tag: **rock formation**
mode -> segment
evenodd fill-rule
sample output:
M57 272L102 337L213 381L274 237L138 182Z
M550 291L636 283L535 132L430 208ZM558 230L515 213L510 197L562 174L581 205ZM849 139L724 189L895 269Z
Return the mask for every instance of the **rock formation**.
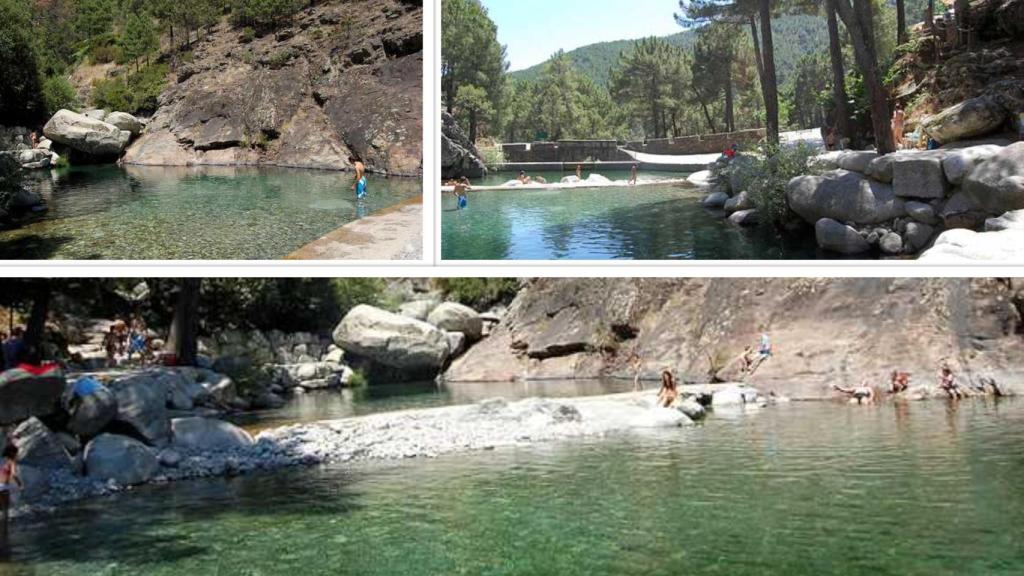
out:
M989 377L1004 385L1019 385L1024 375L1024 352L1020 303L1024 300L1024 284L1018 281L987 279L538 279L529 284L510 306L507 318L490 336L453 363L445 378L454 381L507 381L523 378L592 378L611 376L632 379L631 356L640 356L643 376L655 379L663 367L670 367L686 381L708 382L748 345L756 345L761 332L769 333L775 355L762 364L750 381L763 391L772 390L793 397L828 397L831 384L859 384L864 377L883 385L892 369L911 371L915 383L932 383L939 360L949 359L965 385Z
M471 178L479 178L487 174L487 169L480 157L479 152L466 134L451 115L442 111L442 126L441 149L442 178L447 179L466 177Z
M306 8L293 17L292 27L243 44L240 30L222 22L195 45L193 61L179 68L177 76L159 98L160 107L141 136L127 151L124 162L145 165L259 164L340 170L351 169L350 157L360 158L371 172L413 176L422 174L422 4L395 0L360 0L351 2L331 1Z

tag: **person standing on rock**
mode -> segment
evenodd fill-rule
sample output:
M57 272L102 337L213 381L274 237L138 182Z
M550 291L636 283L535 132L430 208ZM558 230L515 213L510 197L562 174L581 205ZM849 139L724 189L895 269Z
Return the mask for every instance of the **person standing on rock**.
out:
M23 489L23 483L18 473L17 464L18 448L12 443L7 443L3 450L3 459L0 465L0 506L3 512L3 532L5 536L7 532L9 524L9 511L11 503L11 493L16 486L19 489Z
M353 158L355 173L355 180L352 186L352 190L356 192L357 199L362 199L366 197L367 191L367 182L365 174L365 166L363 162L357 158Z
M636 186L637 180L638 164L634 163L631 168L629 180L627 185Z
M643 388L641 380L642 366L642 361L638 355L634 354L631 359L631 364L634 372L633 387L633 391L641 391Z
M582 181L582 166L581 164L577 164L576 171L576 176L578 181Z

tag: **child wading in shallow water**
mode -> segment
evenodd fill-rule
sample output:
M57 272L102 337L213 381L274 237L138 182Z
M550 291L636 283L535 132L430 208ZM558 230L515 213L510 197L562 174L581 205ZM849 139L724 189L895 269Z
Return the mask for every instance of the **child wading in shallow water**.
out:
M468 205L467 191L471 188L468 178L464 177L455 183L453 193L456 198L458 209L465 209Z
M354 163L354 168L356 173L354 182L352 188L356 193L357 199L362 199L366 197L367 193L367 180L365 174L365 166L362 161L355 159L351 159Z
M9 521L9 510L11 503L11 493L15 487L20 489L24 487L17 469L17 462L18 450L16 446L12 444L8 444L3 451L3 459L0 465L0 507L3 511L3 533L7 532Z

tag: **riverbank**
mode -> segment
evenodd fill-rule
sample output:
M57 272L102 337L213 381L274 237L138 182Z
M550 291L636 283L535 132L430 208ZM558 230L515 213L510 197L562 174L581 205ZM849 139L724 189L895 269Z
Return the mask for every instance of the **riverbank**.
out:
M422 197L416 197L345 225L300 248L284 258L287 260L420 260L422 256Z
M786 397L762 397L755 388L735 384L689 385L680 389L685 398L676 409L656 408L656 390L570 398L529 398L512 402L499 398L455 406L394 411L356 417L286 425L262 431L254 438L230 424L210 419L190 418L188 423L174 422L172 426L187 433L189 438L159 452L159 472L144 484L160 484L200 478L227 477L299 467L366 461L391 461L508 448L574 438L599 437L631 431L692 426L707 413L718 416L768 409L773 404L790 402ZM71 501L107 495L131 489L131 485L78 477L62 472L51 475L49 491L28 504L14 505L14 517L54 511ZM898 402L939 397L918 387Z

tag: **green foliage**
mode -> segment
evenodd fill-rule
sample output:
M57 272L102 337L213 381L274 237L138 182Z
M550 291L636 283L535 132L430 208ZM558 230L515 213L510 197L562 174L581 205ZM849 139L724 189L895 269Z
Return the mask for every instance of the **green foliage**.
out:
M479 148L481 159L488 168L506 164L506 159L504 155L503 150L500 146L489 146Z
M378 278L343 278L331 280L331 293L339 311L338 320L350 310L359 304L378 305L381 301L386 285L385 280Z
M77 109L79 105L76 93L70 83L63 76L51 76L44 81L43 86L43 100L47 115L51 115L62 109Z
M232 0L232 20L236 25L250 27L256 30L266 32L277 28L289 21L293 14L305 5L304 0Z
M647 38L636 42L632 50L621 55L616 66L612 69L610 79L611 94L615 102L629 110L631 117L642 123L645 133L654 138L661 138L670 135L670 120L677 120L679 108L685 103L684 87L691 83L688 66L691 61L682 50L659 38Z
M116 0L78 0L75 5L74 29L86 38L92 38L105 34L112 28L115 15L120 12Z
M268 60L268 67L272 69L279 69L285 67L296 55L294 51L290 48L284 48L272 54Z
M98 44L93 46L89 50L89 60L94 64L104 64L112 62L124 63L125 59L124 52L120 46L115 44Z
M815 149L803 143L793 146L784 146L778 147L762 146L759 154L738 156L723 169L719 171L718 175L737 182L740 189L747 191L759 213L767 223L782 229L789 223L790 212L785 197L785 188L790 180L807 172L807 164L809 159L818 153Z
M135 63L137 71L139 58L147 57L159 49L159 40L151 18L147 15L129 14L124 29L120 42L124 58Z
M436 287L443 292L446 298L477 309L483 309L498 303L506 303L511 301L519 290L519 281L514 278L438 278L433 281Z
M158 98L167 82L168 66L165 64L152 64L141 68L139 72L130 75L98 80L94 82L92 97L93 105L99 108L128 112L132 114L155 111L158 106Z
M370 383L366 373L361 369L353 371L349 380L347 386L351 388L366 388Z
M500 118L482 117L479 113L480 100L475 93L471 101L477 108L476 115L459 107L458 98L460 90L464 85L471 85L483 91L490 105L488 110L493 114L502 110L502 98L504 94L504 75L507 69L505 47L498 43L496 27L479 0L444 0L442 4L442 60L441 65L442 97L445 104L468 129L470 134L476 135L482 133L477 124L500 124Z
M41 77L33 44L28 3L23 0L0 0L0 122L9 125L28 124L39 119L43 112L43 107L38 97L41 87Z
M250 27L244 27L241 34L240 39L240 43L250 43L255 40L256 36L256 32L254 28Z

